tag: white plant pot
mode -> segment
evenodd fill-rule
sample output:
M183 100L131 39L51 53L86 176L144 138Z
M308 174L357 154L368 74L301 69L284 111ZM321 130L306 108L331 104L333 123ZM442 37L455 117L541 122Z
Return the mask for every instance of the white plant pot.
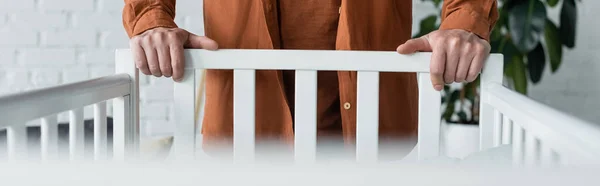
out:
M474 125L442 122L442 129L441 131L444 135L441 144L441 150L444 155L449 157L458 158L463 158L474 152L477 152L479 147L479 125Z

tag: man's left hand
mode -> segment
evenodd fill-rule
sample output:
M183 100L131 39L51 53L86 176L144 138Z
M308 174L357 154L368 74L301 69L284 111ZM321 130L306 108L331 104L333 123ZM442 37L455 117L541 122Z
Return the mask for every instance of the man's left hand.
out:
M455 82L471 82L476 79L480 72L486 59L489 55L491 48L490 44L485 40L470 32L458 29L451 30L437 30L419 38L412 39L399 46L396 50L401 54L409 54L417 52L432 52L430 67L430 72L433 86L436 91L441 91L445 84L449 84Z

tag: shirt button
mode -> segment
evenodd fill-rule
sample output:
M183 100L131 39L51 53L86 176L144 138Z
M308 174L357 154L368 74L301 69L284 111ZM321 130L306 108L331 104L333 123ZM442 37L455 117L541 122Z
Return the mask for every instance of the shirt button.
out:
M347 102L345 104L344 102L344 106L343 104L345 110L349 110L351 108L351 104Z

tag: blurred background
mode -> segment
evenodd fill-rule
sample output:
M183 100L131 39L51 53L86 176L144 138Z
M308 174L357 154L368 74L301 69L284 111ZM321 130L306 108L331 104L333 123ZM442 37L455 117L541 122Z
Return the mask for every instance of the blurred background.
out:
M600 13L595 12L600 5L600 1L594 0L500 0L501 18L492 35L493 52L505 54L506 85L536 100L585 120L600 124L600 58L600 37L597 32L600 25L595 20ZM128 47L128 39L122 26L121 13L124 4L122 0L0 0L0 95L89 79L114 73L114 49ZM141 123L143 136L160 135L167 135L173 132L173 96L170 79L146 77L141 82ZM477 124L477 118L471 115L479 110L471 103L477 103L478 93L476 84L448 86L444 93L443 118L447 123L466 124ZM416 37L435 29L439 24L439 16L442 0L413 0L413 33ZM202 4L200 0L178 0L176 23L181 27L200 35L203 35ZM92 117L92 107L85 110L86 119ZM68 121L68 114L61 114L58 119L63 122Z

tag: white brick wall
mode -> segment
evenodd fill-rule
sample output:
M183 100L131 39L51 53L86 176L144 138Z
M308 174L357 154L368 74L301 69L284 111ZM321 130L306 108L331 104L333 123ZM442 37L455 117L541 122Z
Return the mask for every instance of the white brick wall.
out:
M0 0L0 95L65 83L79 81L114 74L114 49L128 47L128 38L123 28L121 19L124 2L120 0ZM163 133L171 131L173 92L169 89L173 83L165 78L143 77L140 81L142 90L141 95L143 109L141 111L143 131L153 131L157 133ZM179 0L177 6L178 10L176 21L182 27L199 34L203 34L202 28L201 1L189 0ZM85 107L86 118L92 118L92 107ZM67 121L68 116L65 112L59 115L60 121Z
M40 7L42 10L49 11L93 11L94 9L95 0L45 0L40 2Z
M72 29L68 30L51 31L42 32L42 41L41 45L44 47L74 47L91 48L97 46L97 34L94 30L90 29Z
M29 67L52 66L63 65L71 65L76 63L76 50L73 48L23 48L21 51L22 56L20 63L21 63Z
M2 68L4 69L0 69L0 88L0 94L2 94L19 91L23 90L33 85L29 82L29 73L28 71L24 69L14 68Z
M100 36L100 46L103 48L126 48L129 46L129 42L127 34L122 30L112 30L110 31L106 31L101 33Z
M13 49L8 49L0 48L0 64L6 65L13 64L15 60L15 50Z
M86 12L82 13L73 15L73 27L75 28L94 29L98 31L104 30L108 30L123 31L123 27L121 19L121 13L97 12Z
M34 7L35 0L0 0L0 7L0 11L4 12L13 11L32 10L33 10L35 6Z
M109 75L114 73L113 61L115 48L128 48L128 39L122 27L121 12L124 4L122 0L0 0L0 94L4 94ZM596 50L600 49L600 37L596 37L597 25L593 24L592 7L600 7L600 1L584 1L580 9L580 21L577 49L564 52L564 63L558 73L551 75L547 72L541 84L531 87L531 97L583 118L600 123L600 107L599 102L600 89L597 85L597 81L600 77L600 63L596 62L600 57ZM172 82L165 78L148 77L141 78L141 113L143 131L160 134L173 132ZM204 33L202 29L203 22L201 12L202 4L200 0L179 0L177 6L177 16L176 21L178 25L200 35ZM430 4L424 4L418 0L414 0L414 19L419 20L435 11ZM91 107L86 107L85 116L91 117ZM557 18L559 10L550 10L553 18ZM68 115L62 113L59 118L65 121ZM419 21L415 21L412 28L417 28Z
M3 29L5 30L0 30L0 47L17 47L32 46L36 46L38 42L38 33L33 31L16 29Z
M27 11L21 11L9 15L9 21L7 26L13 30L17 29L28 30L32 29L39 30L43 30L62 29L66 28L71 19L69 19L70 15L66 12L55 12L57 11L49 12Z
M62 69L62 79L63 83L68 83L86 80L90 79L90 75L89 70L86 66L73 66L71 67L67 67Z

